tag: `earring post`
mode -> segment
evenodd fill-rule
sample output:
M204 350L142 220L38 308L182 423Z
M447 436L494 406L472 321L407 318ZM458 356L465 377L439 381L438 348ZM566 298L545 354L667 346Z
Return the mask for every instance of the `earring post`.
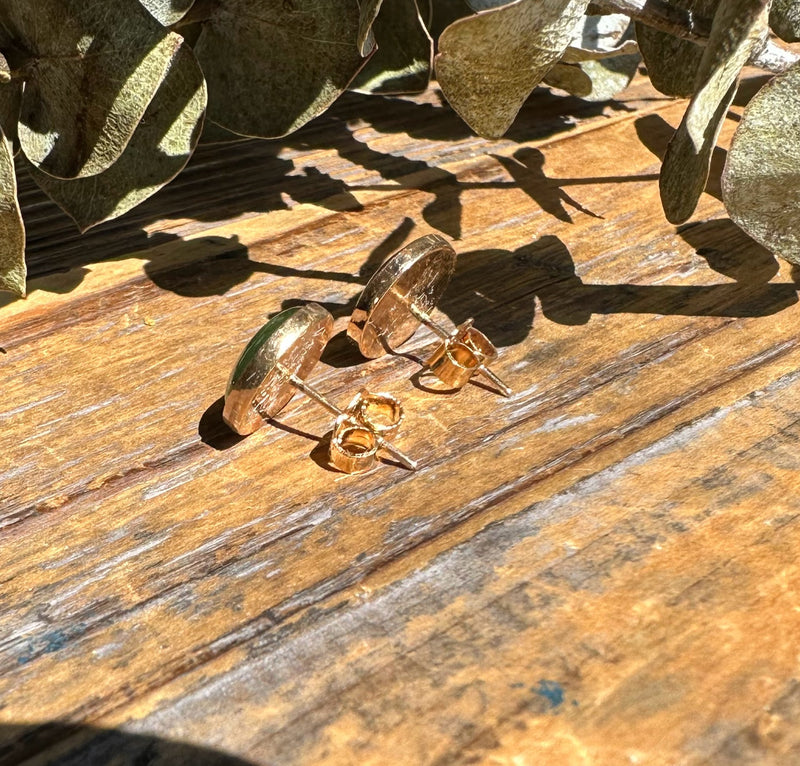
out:
M409 303L408 307L413 316L436 333L441 338L446 341L451 340L451 334L441 325L436 322L431 316L421 309L414 303ZM493 372L489 367L481 362L476 369L493 383L505 397L509 397L513 393L512 389Z
M278 371L296 388L330 412L337 416L345 416L347 414L318 391L282 365L277 365ZM413 471L418 470L418 463L410 458L373 430L374 437L379 446L396 459L405 467Z

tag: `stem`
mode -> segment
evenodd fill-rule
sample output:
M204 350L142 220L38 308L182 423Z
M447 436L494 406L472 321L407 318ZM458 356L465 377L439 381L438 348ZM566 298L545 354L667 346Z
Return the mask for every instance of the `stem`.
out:
M595 0L594 5L607 12L622 13L641 23L680 38L703 44L708 39L712 19L698 16L669 4L666 0Z
M594 0L589 12L593 9L605 12L622 13L647 26L700 45L705 45L709 36L713 19L697 16L690 12L674 7L664 0ZM775 74L781 74L800 60L800 54L765 36L763 43L756 48L747 63Z

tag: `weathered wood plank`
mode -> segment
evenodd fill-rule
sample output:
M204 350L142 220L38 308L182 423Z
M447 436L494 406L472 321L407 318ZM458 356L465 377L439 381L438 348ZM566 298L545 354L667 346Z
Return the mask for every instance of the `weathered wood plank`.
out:
M23 738L9 731L0 764L39 752L42 764L66 748L86 763L102 736L37 725L56 720L88 721L224 749L255 763L401 763L531 762L724 762L767 705L791 709L796 484L797 296L791 273L724 219L719 201L704 196L696 223L676 231L662 220L657 194L658 155L683 109L682 102L648 101L640 84L633 113L591 118L572 132L553 134L564 118L545 100L545 134L490 144L451 130L452 116L373 107L351 131L338 111L280 151L242 144L243 199L226 209L230 186L207 204L234 221L199 214L208 180L224 178L232 152L211 149L173 200L190 200L185 217L156 222L152 210L89 235L87 250L67 242L64 275L48 274L60 221L44 208L32 252L41 290L2 309L6 395L0 417L1 524L0 717L33 726ZM471 316L503 349L497 368L516 390L508 401L472 385L456 396L434 395L409 380L420 367L405 355L362 363L338 336L313 378L338 401L363 383L401 395L409 413L401 445L424 464L416 476L389 465L364 477L339 477L308 456L327 427L327 415L299 400L252 438L235 440L220 427L218 399L238 350L265 318L295 300L320 300L343 325L364 278L390 251L432 226L459 237L459 268L441 309L454 322ZM268 177L259 209L256 163L268 158L312 168L291 192L308 200L277 210L282 170ZM97 248L120 232L121 245L98 264ZM423 357L433 338L420 331L408 352Z

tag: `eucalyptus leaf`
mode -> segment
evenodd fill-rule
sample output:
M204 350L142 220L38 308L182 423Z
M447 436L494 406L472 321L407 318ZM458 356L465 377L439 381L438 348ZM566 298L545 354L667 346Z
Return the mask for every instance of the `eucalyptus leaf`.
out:
M752 50L767 29L768 0L721 0L698 71L694 95L675 134L668 145L659 180L661 199L667 219L676 224L684 222L692 215L707 181L712 153L725 115L735 93L737 79Z
M634 53L596 60L589 60L579 63L580 67L592 82L592 90L588 95L584 96L585 100L600 102L612 99L625 89L630 83L637 71L641 58L638 53Z
M375 47L376 43L372 27L376 20L382 6L383 0L363 0L360 11L357 35L357 42L360 54L365 58Z
M513 1L511 0L465 0L473 11L478 12L492 9L508 5Z
M800 264L800 111L800 64L796 64L785 73L774 78L753 97L746 108L732 140L722 178L723 201L732 219L754 239L776 254L795 264Z
M428 87L432 69L433 42L427 30L416 0L392 0L383 6L372 28L378 47L376 52L364 66L353 81L351 88L359 92L382 94L422 92Z
M0 126L7 139L11 142L15 155L18 149L18 138L17 134L22 96L22 82L18 80L11 80L5 83L0 83Z
M32 163L49 174L63 178L84 177L96 174L110 166L122 153L182 43L181 37L164 29L136 0L103 0L97 3L81 0L5 0L0 7L0 23L18 47L26 52L28 60L23 68L27 75L22 98L19 133L22 150Z
M207 145L237 143L250 140L248 137L231 132L208 119L204 121L203 129L199 141L200 144Z
M424 23L427 30L430 30L433 18L434 4L436 0L417 0L417 4L419 9L420 15Z
M178 22L186 15L193 5L194 0L140 0L146 9L164 26L170 26Z
M429 4L429 17L428 28L430 33L434 40L438 40L443 31L452 23L458 19L473 14L466 0L428 0Z
M185 44L180 50L127 147L117 161L105 171L89 178L65 180L54 178L30 165L29 169L38 185L72 217L81 229L85 230L103 221L118 217L143 201L164 186L185 166L197 143L202 127L202 120L207 101L205 81L191 49Z
M672 35L637 22L635 26L636 38L647 69L648 75L654 87L661 92L669 96L691 97L694 92L694 86L704 49L699 45L691 41L678 38ZM670 0L669 6L687 12L688 18L695 16L710 18L714 15L720 0Z
M635 40L631 39L626 41L616 48L606 50L604 49L591 49L579 48L570 46L566 51L562 59L563 63L578 63L590 61L597 61L622 56L638 55L639 48Z
M204 22L194 49L208 82L210 119L229 130L242 135L261 137L280 137L292 132L328 108L348 85L364 61L358 49L359 9L358 0L219 0L209 19Z
M631 20L626 14L608 14L606 15L591 15L585 16L562 59L566 64L634 54L638 53L638 46L631 32Z
M796 42L800 41L800 3L796 0L772 0L772 5L770 10L769 21L770 26L777 36L787 42Z
M12 146L9 140L0 132L0 289L12 292L23 298L26 292L25 233L17 197L17 189Z
M572 95L583 98L591 94L593 86L591 78L585 73L581 67L576 64L558 63L545 75L543 82L549 86L563 90Z
M510 4L457 20L444 31L439 40L439 52L435 60L436 72L442 91L451 105L476 133L484 137L495 138L502 136L510 126L527 97L562 56L572 37L573 31L588 4L588 0L518 0Z

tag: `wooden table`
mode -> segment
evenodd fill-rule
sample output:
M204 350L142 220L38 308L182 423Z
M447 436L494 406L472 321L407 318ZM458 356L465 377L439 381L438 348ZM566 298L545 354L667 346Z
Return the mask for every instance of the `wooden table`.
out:
M25 302L2 298L0 440L0 652L0 764L268 764L272 765L387 764L800 764L800 492L800 309L791 272L728 221L713 182L690 223L676 229L664 221L657 194L658 159L686 103L662 98L641 79L613 105L586 104L536 91L507 138L493 144L474 137L433 91L416 100L345 96L332 111L285 141L202 147L180 179L131 214L80 237L53 205L24 183L32 293ZM337 317L337 333L312 377L317 387L340 403L363 384L401 396L408 418L397 444L423 464L417 474L386 464L366 476L346 476L327 469L319 442L331 425L325 412L298 396L274 422L246 439L235 438L221 423L221 398L231 366L254 331L279 309L313 299ZM421 330L400 354L365 363L341 331L367 275L399 245L432 230L454 239L461 259L441 309L448 322L471 317L502 349L496 369L516 391L507 400L476 384L455 395L429 393L416 359L434 346L434 335ZM733 113L722 133L724 147L737 123Z

